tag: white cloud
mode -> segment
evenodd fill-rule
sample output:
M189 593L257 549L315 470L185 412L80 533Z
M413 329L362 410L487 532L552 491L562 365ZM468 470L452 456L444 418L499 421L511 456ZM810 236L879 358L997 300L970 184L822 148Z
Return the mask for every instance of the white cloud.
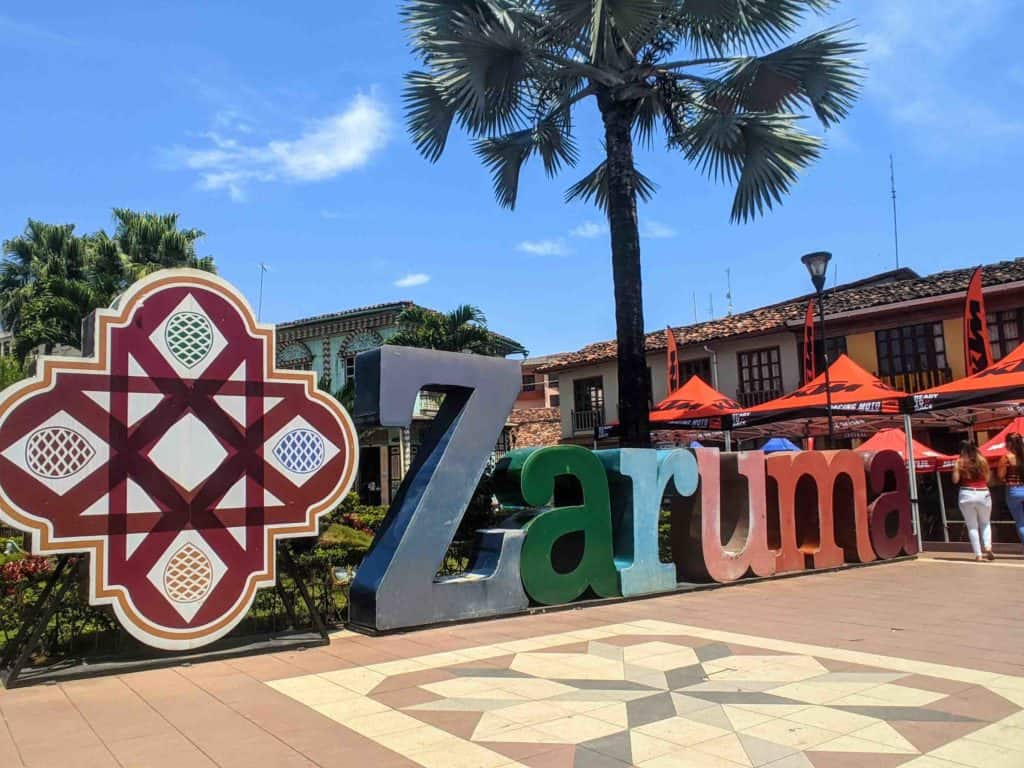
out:
M592 239L600 237L607 234L608 228L606 223L589 220L582 223L570 231L570 235L577 238Z
M422 285L428 283L431 279L430 275L422 273L410 273L399 279L394 282L394 285L398 287L413 287Z
M546 256L560 256L567 255L569 252L564 243L560 240L541 240L539 241L522 241L517 246L517 250L535 255Z
M302 183L322 181L363 166L387 144L390 132L390 120L383 105L371 95L359 94L341 111L313 122L298 138L271 140L262 144L245 143L216 131L204 134L209 143L205 148L177 148L170 153L175 165L198 172L200 188L212 190L226 190L234 201L244 199L248 185L254 182L284 181ZM216 115L215 125L241 133L251 132L252 128L230 110Z
M641 223L641 235L646 238L655 239L668 239L673 238L677 235L677 231L668 226L652 219L647 219Z

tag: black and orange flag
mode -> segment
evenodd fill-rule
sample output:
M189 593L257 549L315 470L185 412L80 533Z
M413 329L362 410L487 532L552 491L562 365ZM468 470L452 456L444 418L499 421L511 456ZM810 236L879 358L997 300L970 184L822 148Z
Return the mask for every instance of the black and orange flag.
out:
M970 280L966 297L964 313L964 335L966 372L968 376L978 373L993 364L982 286L982 269L978 266Z
M809 300L807 308L804 326L803 351L803 384L811 382L816 376L815 352L814 347L815 332L814 331L814 305L813 300Z
M667 394L671 394L681 387L677 341L671 327L667 327L666 333L667 337Z

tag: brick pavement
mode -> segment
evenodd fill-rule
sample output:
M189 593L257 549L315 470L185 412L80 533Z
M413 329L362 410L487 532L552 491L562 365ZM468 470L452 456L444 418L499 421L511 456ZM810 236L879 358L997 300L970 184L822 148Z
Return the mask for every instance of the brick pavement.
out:
M136 766L143 768L206 766L359 766L617 768L624 766L710 768L843 768L855 766L930 768L1021 768L1024 756L1024 560L1009 558L981 565L944 555L915 561L374 638L343 632L322 648L0 692L0 766Z

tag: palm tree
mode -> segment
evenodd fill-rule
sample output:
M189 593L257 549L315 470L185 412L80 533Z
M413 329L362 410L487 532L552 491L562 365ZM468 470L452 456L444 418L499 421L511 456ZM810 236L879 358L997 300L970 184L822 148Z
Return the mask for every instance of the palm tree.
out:
M137 213L126 209L115 209L116 229L113 239L102 231L82 237L75 235L73 224L54 225L30 219L22 234L3 243L4 260L0 265L0 324L15 335L17 354L22 357L41 343L49 349L58 344L81 347L81 321L96 308L108 305L134 281L159 269L173 267L189 267L215 271L213 257L197 257L195 243L204 234L196 229L178 230L178 214Z
M155 271L166 268L188 267L212 272L216 271L212 257L198 257L196 251L196 242L206 234L198 229L178 229L178 213L160 214L134 211L123 208L113 208L116 226L113 238L122 256L128 284Z
M441 313L415 305L405 308L396 319L403 330L388 340L390 344L487 355L497 354L499 350L498 340L487 328L485 316L481 309L465 303L446 313Z
M637 202L652 197L655 187L634 165L634 140L649 145L658 133L710 178L736 184L731 220L744 221L771 208L796 181L798 172L819 156L823 141L799 129L797 109L807 105L826 127L845 117L859 90L861 71L851 59L861 47L842 39L845 27L831 28L767 53L800 27L808 11L825 11L834 0L407 0L403 14L423 69L407 74L405 95L409 128L417 148L432 162L441 158L453 121L475 138L475 152L492 173L496 197L502 206L514 208L521 167L536 154L549 175L576 164L579 154L573 132L574 107L588 101L596 105L604 127L603 160L567 192L566 198L594 202L605 211L610 228L618 350L619 409L623 446L649 445L648 397Z

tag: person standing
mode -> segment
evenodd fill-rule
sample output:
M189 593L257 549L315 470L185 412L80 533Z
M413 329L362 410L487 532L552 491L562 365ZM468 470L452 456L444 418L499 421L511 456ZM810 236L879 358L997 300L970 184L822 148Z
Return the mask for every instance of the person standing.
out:
M959 498L959 507L965 521L971 546L977 561L996 559L992 550L991 515L992 503L988 484L990 469L987 460L979 451L975 442L963 441L960 447L960 453L953 470L952 476L953 482L960 485Z
M1006 442L1007 454L1000 459L997 472L999 480L1005 484L1007 506L1014 520L1020 541L1024 546L1024 438L1019 432L1012 432L1007 435Z

